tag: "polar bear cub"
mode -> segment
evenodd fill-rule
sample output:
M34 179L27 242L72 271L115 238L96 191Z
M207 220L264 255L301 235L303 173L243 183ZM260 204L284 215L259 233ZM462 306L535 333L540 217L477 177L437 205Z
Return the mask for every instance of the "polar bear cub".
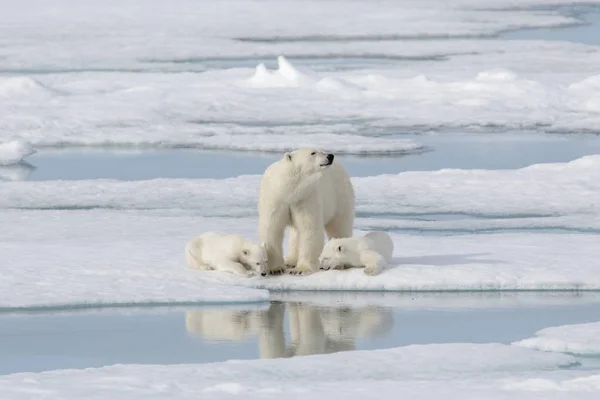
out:
M185 254L187 264L191 267L206 270L217 270L250 277L259 273L263 276L266 276L268 272L268 261L266 249L264 245L258 245L237 234L224 234L213 232L207 232L190 240L186 245Z
M330 240L325 246L320 257L320 269L326 270L333 269L342 269L356 267L364 267L364 273L367 275L377 275L386 267L391 260L394 248L393 243L390 237L386 232L375 231L359 237L339 238Z

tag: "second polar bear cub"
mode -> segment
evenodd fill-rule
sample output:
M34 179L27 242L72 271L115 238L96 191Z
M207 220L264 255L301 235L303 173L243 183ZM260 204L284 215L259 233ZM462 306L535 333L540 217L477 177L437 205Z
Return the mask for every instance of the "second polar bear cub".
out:
M342 269L356 267L364 267L364 273L367 275L378 275L387 265L391 261L394 247L391 239L387 232L375 231L370 232L363 236L346 238L332 239L326 244L320 257L321 269L325 270L334 269Z
M219 270L249 277L260 273L262 276L266 276L268 272L268 264L267 251L263 245L258 245L250 241L246 240L243 236L235 234L224 234L213 232L207 232L190 240L186 246L185 255L187 264L191 267L206 270Z

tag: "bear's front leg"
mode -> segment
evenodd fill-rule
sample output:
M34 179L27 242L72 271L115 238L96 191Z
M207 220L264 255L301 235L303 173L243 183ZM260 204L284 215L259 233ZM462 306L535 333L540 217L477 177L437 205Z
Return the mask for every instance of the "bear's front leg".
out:
M219 260L218 265L220 270L243 276L250 277L255 275L254 271L245 270L247 269L240 263L229 260Z
M282 274L285 270L285 266L283 256L283 241L285 229L289 219L289 214L284 213L285 209L278 212L260 216L259 225L259 234L261 242L265 244L267 252L268 262L267 260L269 274L273 275Z

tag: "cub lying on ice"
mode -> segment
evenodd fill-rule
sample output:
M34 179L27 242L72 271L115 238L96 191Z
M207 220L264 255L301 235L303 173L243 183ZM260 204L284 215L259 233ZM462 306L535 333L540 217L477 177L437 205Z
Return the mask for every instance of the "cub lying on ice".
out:
M320 257L320 269L326 270L333 269L342 269L354 267L364 267L364 273L367 275L376 275L384 269L391 260L393 252L393 243L389 235L385 232L376 231L370 232L361 237L339 238L330 240L325 246Z
M264 245L258 245L237 234L224 234L213 232L207 232L190 240L186 246L185 255L187 264L191 267L206 270L216 270L228 272L245 276L253 276L259 273L263 276L266 276L268 271L267 256L267 252Z

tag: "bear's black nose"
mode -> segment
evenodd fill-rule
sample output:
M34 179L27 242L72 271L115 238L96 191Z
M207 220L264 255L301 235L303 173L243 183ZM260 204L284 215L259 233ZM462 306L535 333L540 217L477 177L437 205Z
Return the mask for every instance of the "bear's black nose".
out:
M327 159L330 164L332 163L334 159L334 155L332 154L328 154L327 157Z
M267 275L267 273L261 273L261 274L263 277Z

